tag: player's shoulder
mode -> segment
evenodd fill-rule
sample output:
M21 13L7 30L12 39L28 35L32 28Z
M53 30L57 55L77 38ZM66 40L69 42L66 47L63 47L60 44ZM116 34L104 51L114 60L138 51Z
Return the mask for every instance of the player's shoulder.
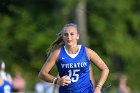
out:
M55 50L54 53L56 54L60 53L60 48L59 48Z
M86 47L86 51L87 55L90 55L88 56L95 54L93 53L97 53L95 51L90 48Z
M53 50L55 51L51 53L51 55L56 57L59 56L60 52L60 48L59 48L55 50Z
M86 51L87 52L89 52L94 51L88 47L85 47Z

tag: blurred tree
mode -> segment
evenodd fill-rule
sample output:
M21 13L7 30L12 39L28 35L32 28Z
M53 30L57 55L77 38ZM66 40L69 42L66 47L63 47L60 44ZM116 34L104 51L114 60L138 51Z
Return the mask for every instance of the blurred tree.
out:
M86 17L86 1L84 0L82 0L78 2L75 8L75 20L79 28L80 38L80 42L83 44L87 45L88 47L89 43L88 38L87 27L86 20L87 22Z

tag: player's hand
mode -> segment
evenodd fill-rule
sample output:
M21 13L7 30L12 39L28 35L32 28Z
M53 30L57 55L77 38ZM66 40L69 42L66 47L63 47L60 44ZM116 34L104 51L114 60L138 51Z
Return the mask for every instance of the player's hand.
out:
M63 86L69 86L67 85L71 84L71 80L69 76L64 76L60 78L59 78L57 82L58 85Z
M97 87L96 86L94 93L101 93L101 89Z

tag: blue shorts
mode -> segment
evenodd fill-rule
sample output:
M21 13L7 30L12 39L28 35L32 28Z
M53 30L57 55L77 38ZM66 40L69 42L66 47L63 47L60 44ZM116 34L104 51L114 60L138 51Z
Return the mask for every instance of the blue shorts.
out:
M93 93L94 91L93 85L91 83L89 86L80 88L78 89L72 90L68 90L60 87L59 89L59 93Z

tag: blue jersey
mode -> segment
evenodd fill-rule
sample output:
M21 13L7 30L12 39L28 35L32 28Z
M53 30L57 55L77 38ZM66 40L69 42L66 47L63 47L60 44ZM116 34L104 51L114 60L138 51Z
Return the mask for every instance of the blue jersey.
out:
M60 53L58 58L57 67L59 74L60 78L61 77L66 75L69 76L71 80L71 84L70 84L67 86L60 86L60 89L63 90L70 90L68 91L74 90L78 90L82 88L87 88L92 87L92 85L90 79L90 72L89 65L90 67L90 62L87 56L85 46L82 46L81 44L81 48L78 54L75 58L70 57L66 52L64 47L65 46L61 47ZM73 92L68 92L66 91L64 92L60 91L62 92L58 91L61 93L71 93ZM77 93L82 93L83 92L79 92ZM91 93L89 92L84 92L87 93ZM76 93L78 92L74 92Z
M0 85L0 93L12 93L12 86L9 82L4 80L4 81L3 85Z

